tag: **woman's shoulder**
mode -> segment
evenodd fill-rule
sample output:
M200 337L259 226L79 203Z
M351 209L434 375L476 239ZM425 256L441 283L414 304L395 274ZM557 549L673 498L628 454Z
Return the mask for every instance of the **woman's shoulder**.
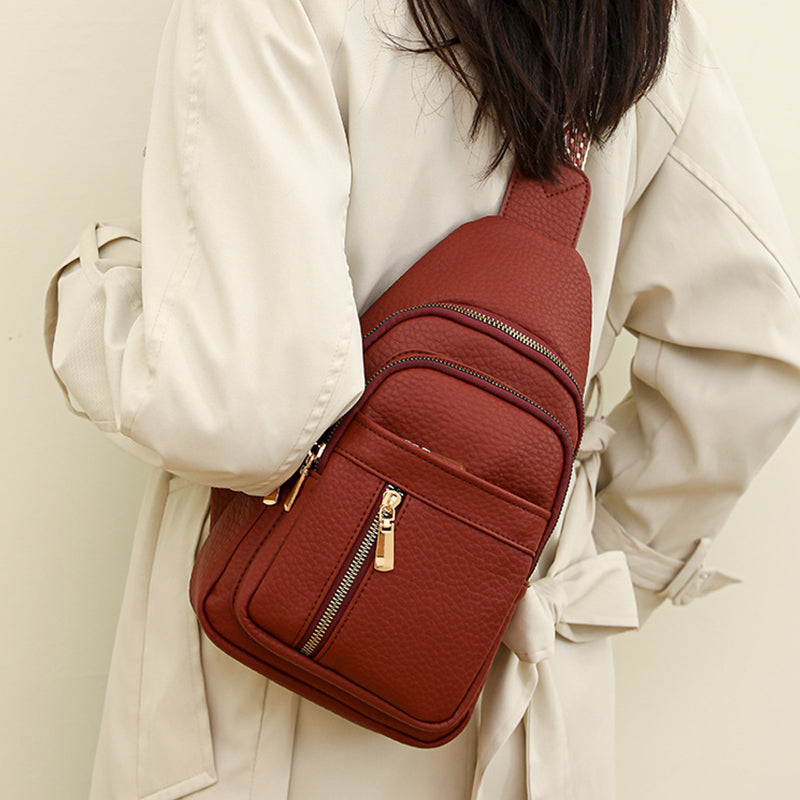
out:
M703 75L715 67L709 53L708 30L705 20L687 0L677 0L670 31L670 40L663 68L658 78L647 92L629 111L630 124L635 128L635 151L633 155L637 165L637 185L629 202L629 207L637 200L667 156L684 126Z
M686 118L699 82L704 73L715 68L715 64L709 53L708 28L705 20L688 0L677 0L670 35L670 40L664 67L657 81L637 105L639 114L651 110L659 114L677 137Z

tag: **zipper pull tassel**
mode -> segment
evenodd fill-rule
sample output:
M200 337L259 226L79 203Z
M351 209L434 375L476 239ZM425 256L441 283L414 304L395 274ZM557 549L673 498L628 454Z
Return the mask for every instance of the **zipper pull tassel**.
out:
M314 446L308 452L301 466L299 475L288 495L284 503L284 511L289 511L293 505L311 468L320 456L325 448L326 442Z
M394 569L394 542L396 509L402 499L402 495L392 488L385 488L378 513L379 519L379 526L376 547L375 562L374 566L377 571L387 572Z

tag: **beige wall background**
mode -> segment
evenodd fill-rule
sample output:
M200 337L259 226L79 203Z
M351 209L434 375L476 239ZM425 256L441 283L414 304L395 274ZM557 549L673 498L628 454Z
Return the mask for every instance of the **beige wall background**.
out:
M170 0L140 0L135 4L104 0L41 0L7 7L0 24L0 255L0 363L3 375L0 480L1 507L0 620L0 796L6 800L76 800L86 797L107 671L145 467L108 444L89 424L68 414L46 362L41 333L43 299L47 280L90 220L137 215L141 165L158 44ZM800 547L795 511L798 496L800 431L796 428L741 500L708 561L741 577L745 582L683 608L659 609L644 630L617 639L619 800L698 800L796 796L800 775L797 722L800 700L797 584ZM800 113L796 74L800 63L795 39L800 13L792 0L732 4L725 0L694 0L710 24L712 38L735 83L771 169L794 231L800 233L798 134ZM621 341L606 375L613 401L625 394L632 340Z

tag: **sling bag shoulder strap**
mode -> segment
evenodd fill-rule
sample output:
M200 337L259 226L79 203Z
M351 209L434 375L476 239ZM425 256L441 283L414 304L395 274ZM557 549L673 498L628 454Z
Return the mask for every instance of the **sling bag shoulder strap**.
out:
M547 237L572 247L576 245L591 195L589 181L584 171L576 165L561 165L554 181L536 181L522 176L517 165L515 165L506 190L499 215L525 225Z

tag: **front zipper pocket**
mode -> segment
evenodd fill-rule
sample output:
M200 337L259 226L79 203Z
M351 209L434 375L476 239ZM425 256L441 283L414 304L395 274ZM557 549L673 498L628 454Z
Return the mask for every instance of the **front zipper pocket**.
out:
M311 469L291 510L278 512L282 521L282 542L266 540L254 555L235 594L234 607L244 626L252 626L251 636L265 631L287 645L294 647L302 644L324 600L335 591L337 580L347 568L376 512L387 480L364 471L361 466L335 452L325 465L324 476Z
M300 651L325 668L376 694L414 717L432 725L452 717L489 664L531 570L535 554L551 521L549 512L488 483L418 443L400 437L361 412L353 418L337 447L337 455L362 468L364 476L384 478L383 494L397 490L403 495L395 510L395 557L392 571L379 572L372 563L349 571L354 580L337 580L343 602L339 605L326 598L315 617L328 623L323 632L318 622L300 644ZM381 516L372 509L371 537L376 536Z
M319 612L310 627L310 633L298 648L305 656L312 656L324 643L327 635L335 626L336 621L346 607L348 599L354 594L370 567L383 572L391 571L394 567L394 540L397 510L406 493L388 483L381 493L378 507L368 526L354 547L354 552L348 556Z
M482 529L469 519L452 513L409 489L404 499L398 527L398 554L393 571L382 573L371 568L362 573L362 578L311 656L318 664L367 689L416 719L435 724L451 718L489 663L510 618L533 563L532 554Z
M562 503L570 475L572 441L558 419L534 399L468 365L423 351L400 356L377 371L353 411L319 440L287 489L276 537L265 539L253 556L235 593L232 612L246 635L267 649L275 646L313 674L329 674L344 682L344 691L367 692L427 725L443 724L474 698Z
M456 713L485 673L532 568L535 554L551 521L549 512L468 472L456 461L418 442L398 436L363 413L357 413L317 474L312 469L293 511L279 515L286 534L280 545L264 543L249 565L234 598L234 615L248 636L268 649L275 642L322 670L351 682L355 691L370 692L426 723L438 724Z
M362 412L356 414L319 473L312 469L302 494L303 503L282 516L281 542L265 540L253 559L236 594L236 612L252 636L264 631L308 655L315 655L345 612L365 579L373 572L376 578L390 581L416 557L408 548L406 516L410 500L418 500L438 509L447 517L533 555L539 548L551 517L549 511L475 475L450 458L418 442L399 436Z

